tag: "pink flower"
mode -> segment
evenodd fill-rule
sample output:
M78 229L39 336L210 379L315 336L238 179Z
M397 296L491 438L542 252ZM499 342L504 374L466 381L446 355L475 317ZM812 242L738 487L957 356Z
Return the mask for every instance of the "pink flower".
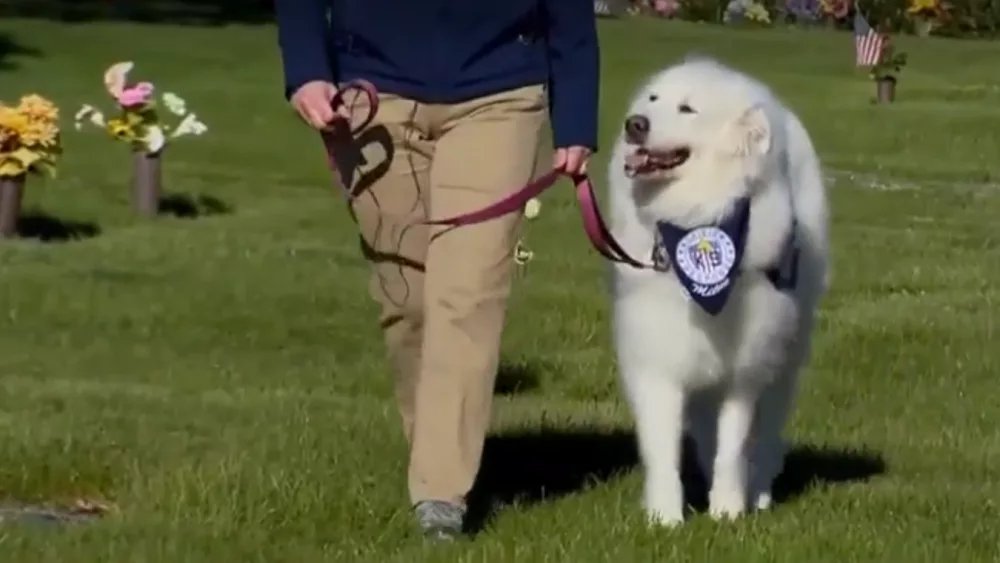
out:
M154 92L154 88L152 84L148 82L142 82L131 87L124 89L117 99L121 106L128 108L144 105L150 101Z
M677 13L680 7L678 0L654 0L653 7L655 12L662 17L671 18Z

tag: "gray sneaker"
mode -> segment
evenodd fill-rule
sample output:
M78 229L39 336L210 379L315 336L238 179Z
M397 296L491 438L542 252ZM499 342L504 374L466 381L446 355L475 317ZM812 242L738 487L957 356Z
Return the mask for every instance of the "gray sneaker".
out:
M418 524L425 536L435 540L452 541L457 536L462 533L466 510L465 507L448 501L428 500L416 503L414 510Z

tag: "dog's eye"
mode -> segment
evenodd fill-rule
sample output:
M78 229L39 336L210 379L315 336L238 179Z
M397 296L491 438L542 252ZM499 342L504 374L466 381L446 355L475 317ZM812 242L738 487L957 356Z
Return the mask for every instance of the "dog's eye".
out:
M679 113L686 114L692 114L696 113L694 109L688 104L683 103L678 106Z
M656 94L651 94L648 96L648 100L651 102L656 102L659 98L660 97Z

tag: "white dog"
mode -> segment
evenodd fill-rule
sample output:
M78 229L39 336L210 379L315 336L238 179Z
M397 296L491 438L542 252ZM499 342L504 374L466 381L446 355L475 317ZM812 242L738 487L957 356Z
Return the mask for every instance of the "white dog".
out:
M699 464L710 484L709 511L714 518L736 518L751 506L763 510L771 504L771 484L782 468L785 452L782 432L791 408L799 371L807 360L816 308L827 287L828 239L828 205L817 155L802 123L764 84L712 60L699 57L661 71L636 92L610 164L611 229L621 246L634 257L652 257L656 270L616 264L613 271L614 332L621 374L637 423L640 451L646 473L644 505L651 522L668 525L682 522L684 505L681 478L681 445L685 427L696 444Z

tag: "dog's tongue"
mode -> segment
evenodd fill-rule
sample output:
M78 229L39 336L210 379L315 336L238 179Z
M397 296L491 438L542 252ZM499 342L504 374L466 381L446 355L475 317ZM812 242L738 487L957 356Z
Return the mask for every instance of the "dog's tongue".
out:
M637 151L626 155L624 166L626 174L633 175L638 171L647 165L649 158L648 154L643 151Z

